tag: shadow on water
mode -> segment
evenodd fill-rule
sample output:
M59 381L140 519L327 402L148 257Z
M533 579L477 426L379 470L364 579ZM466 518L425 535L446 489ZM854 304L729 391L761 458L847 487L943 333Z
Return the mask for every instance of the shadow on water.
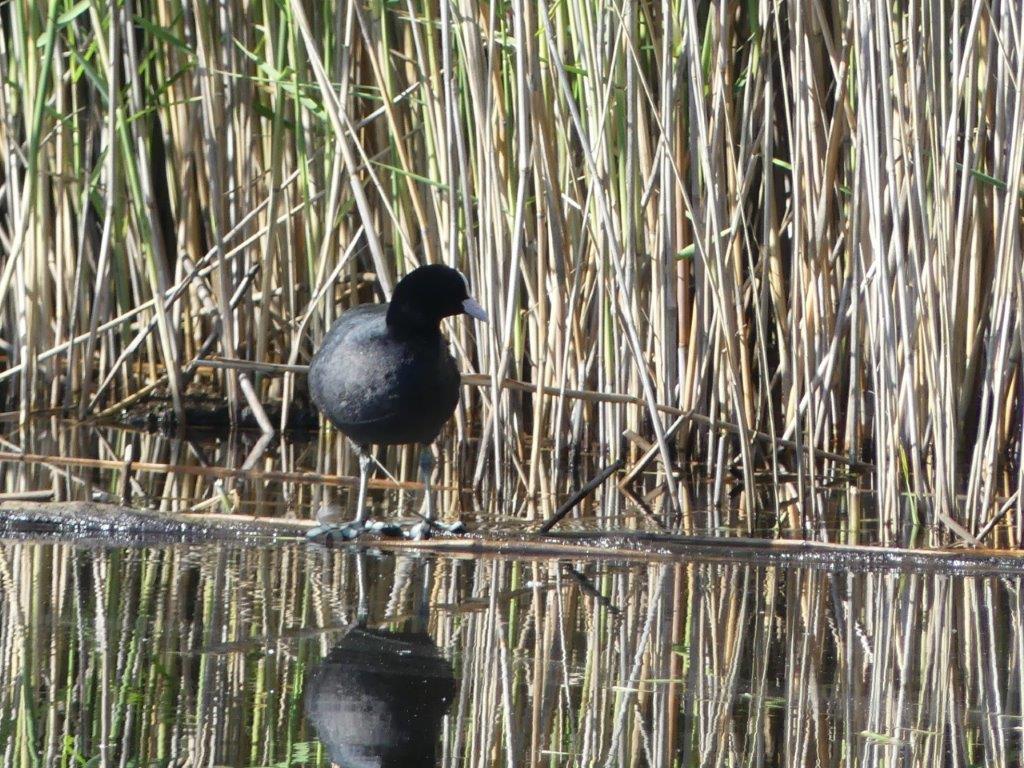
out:
M130 548L89 547L57 541L0 541L0 737L4 765L207 765L247 767L338 765L544 766L792 766L1014 766L1021 758L1024 639L1021 577L900 572L838 572L808 567L689 562L651 564L487 558L465 559L396 556L287 543L257 548L222 544Z

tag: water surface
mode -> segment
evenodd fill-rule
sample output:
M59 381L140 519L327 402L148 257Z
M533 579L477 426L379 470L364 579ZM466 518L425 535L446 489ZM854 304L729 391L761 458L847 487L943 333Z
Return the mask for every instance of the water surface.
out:
M0 543L0 739L4 765L329 766L331 757L363 755L351 765L546 766L1019 765L1024 644L1020 577L896 571L842 572L819 568L691 562L661 563L410 556L282 542L261 545L209 544L122 548L82 542L7 539ZM354 708L374 725L356 744L344 713ZM418 764L408 754L430 755L434 758Z

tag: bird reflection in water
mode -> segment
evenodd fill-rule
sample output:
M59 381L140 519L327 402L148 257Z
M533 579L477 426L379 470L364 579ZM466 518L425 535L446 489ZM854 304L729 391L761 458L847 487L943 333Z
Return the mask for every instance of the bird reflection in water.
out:
M315 669L306 689L306 711L331 761L343 768L425 768L436 765L436 750L443 719L455 695L456 685L452 667L431 637L425 632L429 589L429 563L423 563L425 579L420 607L407 630L398 632L371 628L366 623L365 580L363 562L357 562L360 597L357 623ZM400 563L395 570L405 570Z

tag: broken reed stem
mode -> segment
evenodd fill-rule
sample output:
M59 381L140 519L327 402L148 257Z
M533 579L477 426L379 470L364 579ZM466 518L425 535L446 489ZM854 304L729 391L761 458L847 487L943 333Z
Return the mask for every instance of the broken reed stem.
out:
M621 458L619 460L601 470L598 474L575 492L556 510L554 514L537 529L537 533L546 533L550 531L583 500L592 493L613 474L624 466L625 460Z

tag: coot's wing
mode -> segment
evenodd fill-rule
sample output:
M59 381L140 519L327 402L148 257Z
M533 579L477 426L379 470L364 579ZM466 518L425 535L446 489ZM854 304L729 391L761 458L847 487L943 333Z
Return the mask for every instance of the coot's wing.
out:
M419 342L406 339L399 341L389 337L375 345L360 345L351 361L361 372L370 374L350 383L338 408L344 412L336 425L356 442L386 444L425 443L432 442L453 413L458 402L461 379L455 363L440 338ZM369 360L363 359L367 347L375 347L378 354Z
M360 372L360 348L366 339L386 332L386 305L362 305L346 311L335 321L310 363L308 382L310 395L315 405L332 421L336 421L340 404Z
M358 443L395 444L432 441L453 412L458 400L460 384L458 370L440 334L431 338L411 337L396 338L387 327L385 305L370 305L349 310L334 324L311 363L309 378L310 393L315 404L335 426Z

